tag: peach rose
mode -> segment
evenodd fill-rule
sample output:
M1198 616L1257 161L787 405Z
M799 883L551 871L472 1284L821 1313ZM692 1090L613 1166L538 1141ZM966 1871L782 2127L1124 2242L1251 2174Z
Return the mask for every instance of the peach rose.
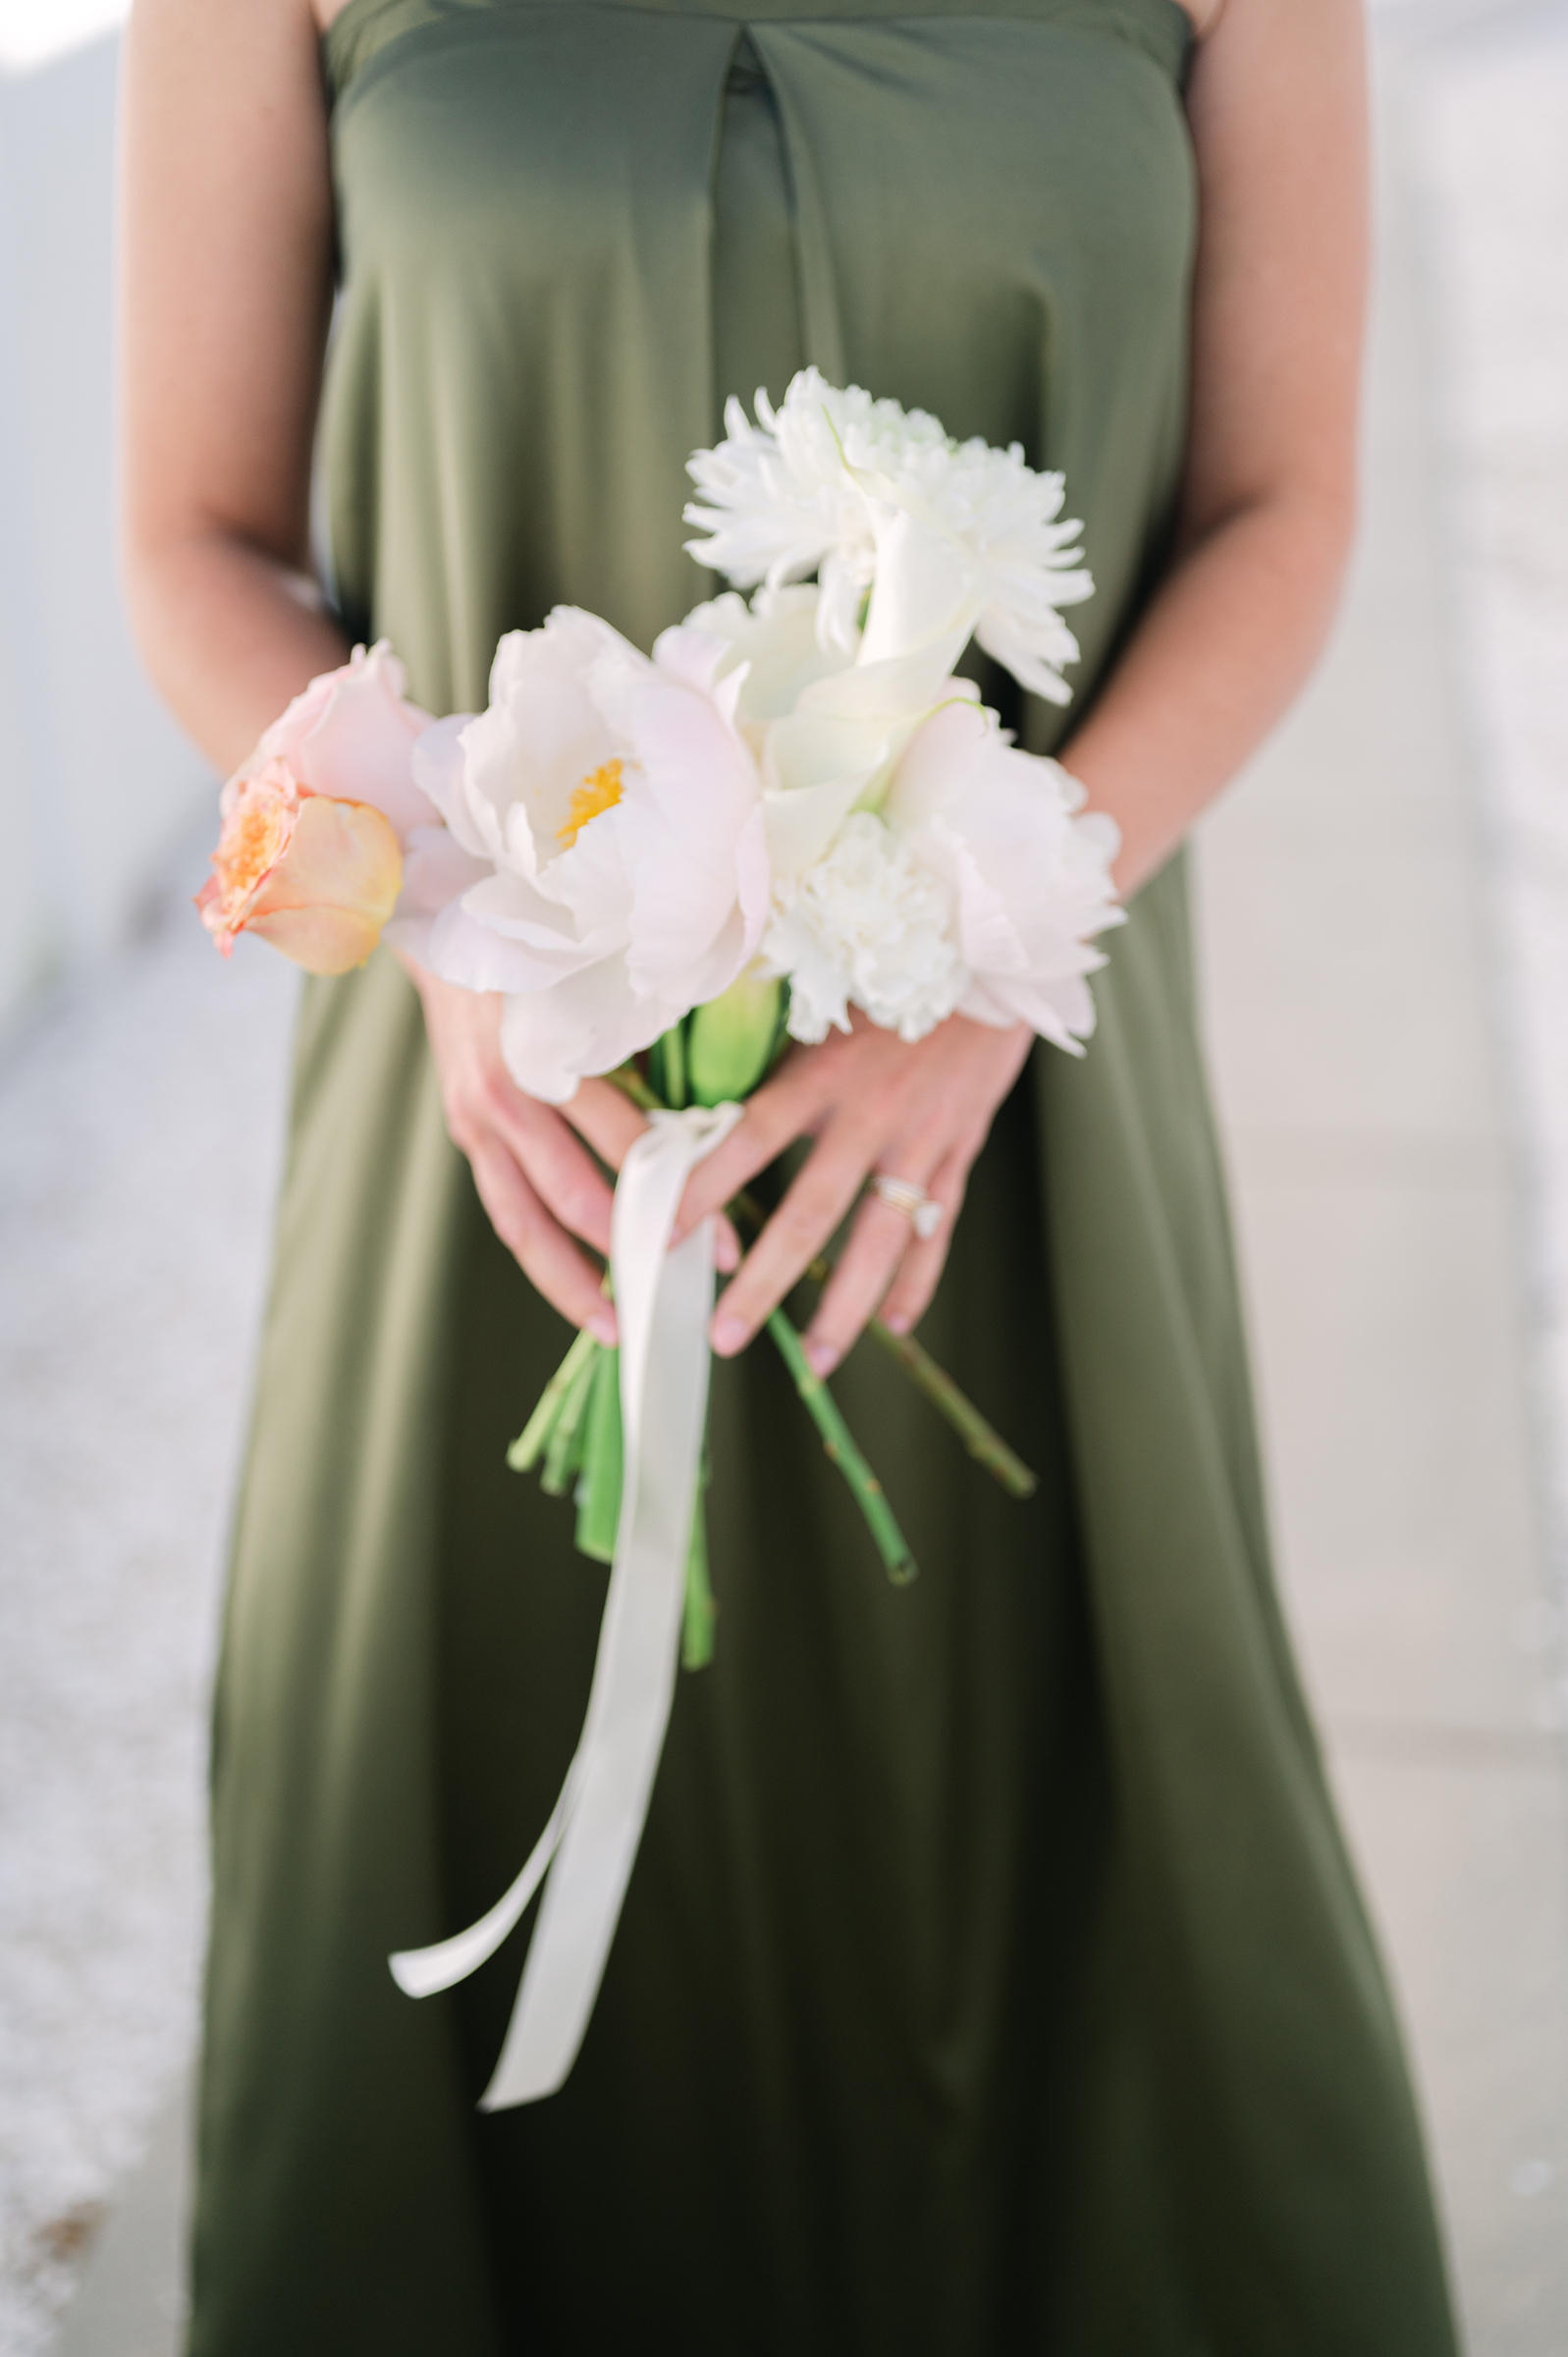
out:
M439 824L438 813L412 777L413 744L431 724L431 715L406 699L404 668L385 639L369 649L355 648L349 664L313 680L267 731L242 777L272 759L281 759L303 793L374 806L390 821L403 849L412 828Z
M337 975L364 963L397 904L402 878L402 854L395 828L381 810L365 804L302 791L283 761L274 759L255 775L234 781L210 878L195 902L203 922L226 958L241 930L255 933L313 974Z
M213 874L195 901L203 922L227 958L240 931L254 932L314 974L337 975L365 962L399 900L405 849L412 832L439 826L438 812L413 778L412 753L431 717L405 698L403 668L384 640L371 649L356 648L350 663L313 681L264 735L253 756L223 789L223 831L212 860Z

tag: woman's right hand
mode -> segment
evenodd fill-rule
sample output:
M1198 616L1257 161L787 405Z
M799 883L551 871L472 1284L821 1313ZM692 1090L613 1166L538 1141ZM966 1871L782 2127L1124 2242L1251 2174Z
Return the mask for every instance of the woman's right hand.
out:
M586 1147L614 1171L646 1125L644 1117L614 1084L598 1078L583 1081L568 1107L559 1110L523 1095L509 1074L499 1047L502 999L444 982L407 961L407 969L420 994L448 1132L469 1163L480 1199L498 1234L541 1294L570 1322L610 1345L618 1340L614 1308L601 1291L601 1273L574 1238L608 1259L613 1189Z

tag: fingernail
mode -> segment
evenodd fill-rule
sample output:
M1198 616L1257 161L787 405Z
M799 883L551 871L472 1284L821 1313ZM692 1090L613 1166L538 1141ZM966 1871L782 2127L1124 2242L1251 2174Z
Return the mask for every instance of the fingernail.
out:
M598 1342L608 1347L616 1346L618 1337L618 1331L614 1313L608 1306L595 1312L588 1321L588 1330Z
M910 1320L907 1314L900 1312L894 1312L882 1320L888 1331L902 1338L909 1331Z
M747 1330L741 1321L732 1317L721 1317L716 1319L711 1331L712 1348L721 1356L732 1355L743 1345L747 1338Z
M838 1363L840 1353L835 1346L824 1342L807 1340L804 1346L804 1353L810 1366L819 1377L826 1377Z

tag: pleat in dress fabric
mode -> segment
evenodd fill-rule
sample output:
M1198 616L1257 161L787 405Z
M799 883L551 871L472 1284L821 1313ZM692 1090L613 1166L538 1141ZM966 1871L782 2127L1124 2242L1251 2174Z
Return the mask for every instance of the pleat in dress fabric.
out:
M721 2357L1444 2357L1454 2347L1419 2133L1382 1975L1336 1827L1272 1588L1230 1242L1197 1040L1182 861L1143 892L1097 986L1101 1027L1084 1062L1038 1050L982 1153L925 1338L1042 1474L1029 1505L1005 1499L880 1355L857 1349L835 1385L911 1537L923 1574L895 1592L769 1350L716 1370L709 1514L720 1638L713 1667L683 1677L622 1923L581 2056L560 2095L481 2116L529 1928L463 1989L416 2005L393 1987L386 1956L472 1921L508 1885L549 1812L582 1720L606 1575L572 1551L570 1512L505 1469L504 1451L568 1339L494 1239L445 1129L413 995L391 959L305 991L292 1134L214 1716L214 1889L190 2341L195 2357L582 2357L654 2343ZM711 585L681 552L685 456L717 432L725 394L782 390L805 360L1065 470L1099 590L1077 613L1081 712L1161 571L1182 445L1195 187L1181 100L1188 24L1171 0L994 0L986 8L775 0L743 21L706 0L351 0L325 42L344 283L322 431L338 599L353 636L389 635L432 710L475 708L498 634L581 603L646 645ZM1059 740L1063 716L1014 698L1006 713L1039 750Z

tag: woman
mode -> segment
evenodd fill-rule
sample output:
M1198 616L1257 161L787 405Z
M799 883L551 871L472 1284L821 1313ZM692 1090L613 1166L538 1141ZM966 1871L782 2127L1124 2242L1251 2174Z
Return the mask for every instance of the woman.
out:
M717 1662L681 1683L642 1848L584 2051L550 2102L481 2117L526 1932L459 1993L413 2006L385 1958L471 1921L507 1887L548 1812L579 1726L603 1592L561 1508L507 1474L502 1452L576 1323L614 1331L598 1286L615 1168L641 1119L602 1081L557 1113L520 1096L499 1061L496 1006L376 959L304 995L293 1139L216 1707L214 1889L190 2347L203 2357L684 2350L1440 2357L1453 2343L1422 2156L1387 1997L1332 1817L1271 1585L1234 1283L1195 1035L1180 841L1301 684L1325 629L1349 536L1365 230L1360 39L1350 0L770 0L743 20L719 0L135 0L127 90L126 371L129 571L144 647L171 703L222 769L352 639L390 636L429 709L475 708L497 635L572 601L646 643L701 593L679 530L686 453L713 438L726 393L783 389L806 361L1064 470L1096 578L1071 711L1005 707L1035 749L1056 749L1119 825L1130 918L1098 984L1100 1029L1083 1064L955 1017L915 1047L869 1027L793 1054L689 1188L687 1224L798 1146L716 1315L710 1530L721 1619ZM893 1593L769 1353L745 1345L847 1215L848 1239L808 1330L917 1547L922 1580ZM1040 1469L1028 1507L1003 1498L856 1339L876 1308L914 1325ZM342 289L320 423L334 588L311 577L307 497L335 277ZM923 1184L948 1215L931 1241L864 1185L878 1169Z

